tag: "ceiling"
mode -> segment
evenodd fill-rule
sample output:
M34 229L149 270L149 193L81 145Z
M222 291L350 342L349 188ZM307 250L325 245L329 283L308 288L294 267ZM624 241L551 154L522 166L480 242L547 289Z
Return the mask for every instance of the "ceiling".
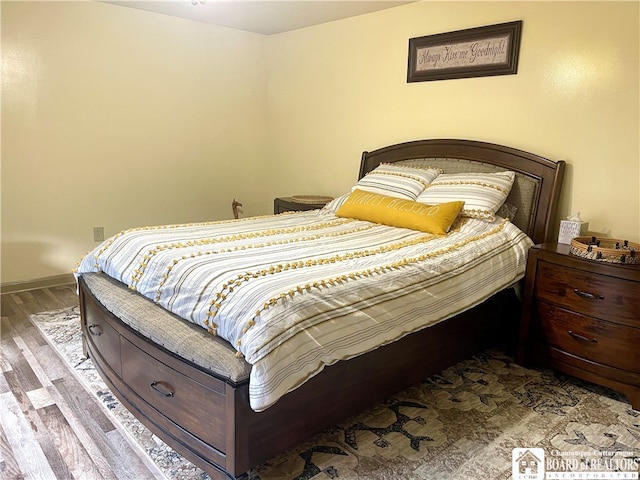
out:
M267 0L129 0L125 1L104 1L106 3L189 19L266 35L276 34L394 7L412 2L417 0L281 0L277 1Z

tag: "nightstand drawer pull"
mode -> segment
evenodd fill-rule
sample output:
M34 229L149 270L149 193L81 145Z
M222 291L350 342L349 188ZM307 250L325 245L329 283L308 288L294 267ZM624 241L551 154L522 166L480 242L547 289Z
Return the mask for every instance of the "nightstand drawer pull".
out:
M582 291L578 289L574 289L574 293L579 296L583 298L595 300L595 299L604 300L604 296L602 295L597 295Z
M576 333L570 330L569 329L568 333L570 336L576 339L587 342L593 343L597 343L597 339L593 338L589 338L585 336Z
M162 389L158 387L158 382L154 381L150 385L151 388L157 392L165 397L173 397L174 393L174 392L167 390Z

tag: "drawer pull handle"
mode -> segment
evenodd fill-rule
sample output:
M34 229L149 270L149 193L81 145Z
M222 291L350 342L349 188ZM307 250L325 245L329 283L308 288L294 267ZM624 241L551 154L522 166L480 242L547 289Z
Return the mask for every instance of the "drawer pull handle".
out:
M159 383L155 381L150 384L151 388L157 392L165 397L173 397L174 393L175 392L165 390L160 388L159 387Z
M596 299L603 300L604 300L604 296L602 295L597 295L586 292L584 292L578 289L574 289L574 293L579 296L583 298L594 300Z
M87 327L90 333L95 336L99 336L103 333L100 327L100 325L96 324L92 324Z
M591 343L597 343L597 339L595 338L589 338L585 336L576 333L570 330L569 329L568 333L570 336L579 340Z

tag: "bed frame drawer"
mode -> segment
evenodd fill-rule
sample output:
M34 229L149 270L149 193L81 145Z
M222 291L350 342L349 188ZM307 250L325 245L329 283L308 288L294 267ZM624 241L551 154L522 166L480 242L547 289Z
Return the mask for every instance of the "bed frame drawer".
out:
M172 368L141 350L123 337L121 345L122 363L122 380L152 407L160 412L170 420L186 429L204 442L221 451L225 451L226 445L225 398L223 381L218 385L205 385Z
M234 464L229 464L229 453L235 459L235 437L228 434L234 422L229 422L229 404L235 400L235 389L222 380L187 363L179 361L171 354L142 337L117 319L90 294L82 278L79 283L82 328L85 353L91 358L98 372L113 393L145 426L189 460L206 468L212 480L229 480L225 470L235 472ZM243 465L243 472L249 468ZM150 385L155 381L154 390ZM163 396L171 392L172 396Z
M117 376L121 376L120 335L109 323L103 314L100 306L94 302L86 302L86 316L83 320L83 333L85 341L93 345L92 351L96 352L98 361L102 362L103 368L107 366L113 370Z

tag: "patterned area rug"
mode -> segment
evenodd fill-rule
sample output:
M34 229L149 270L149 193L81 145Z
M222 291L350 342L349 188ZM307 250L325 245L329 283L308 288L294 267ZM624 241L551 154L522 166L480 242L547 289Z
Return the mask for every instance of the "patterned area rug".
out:
M623 396L612 391L549 371L525 369L515 364L512 358L499 351L488 351L460 363L326 431L295 449L274 458L249 472L249 480L322 480L326 479L367 480L457 480L572 478L609 478L638 479L640 456L640 412L633 410ZM97 374L90 360L82 356L79 315L76 309L33 315L32 319L89 390L93 392L163 472L171 479L208 479L207 475L175 452L139 423L112 395Z

